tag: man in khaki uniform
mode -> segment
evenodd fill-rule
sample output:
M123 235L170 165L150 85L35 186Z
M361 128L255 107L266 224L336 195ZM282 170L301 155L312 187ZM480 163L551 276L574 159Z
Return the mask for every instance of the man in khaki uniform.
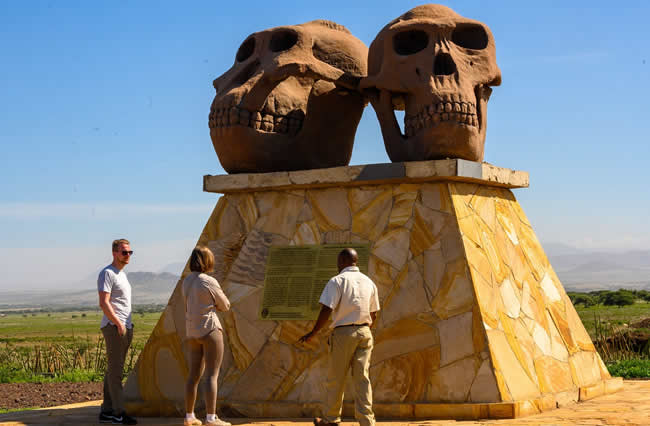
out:
M377 288L370 278L360 272L357 266L358 256L354 249L346 248L339 253L337 264L340 273L328 282L320 296L321 312L312 330L300 338L300 342L309 342L326 323L332 314L329 365L326 386L327 392L324 403L323 412L324 418L314 418L314 425L319 426L335 425L340 424L346 375L351 365L355 391L355 417L362 426L374 426L375 420L372 408L372 391L369 376L370 359L373 346L373 338L370 327L375 320L379 305Z

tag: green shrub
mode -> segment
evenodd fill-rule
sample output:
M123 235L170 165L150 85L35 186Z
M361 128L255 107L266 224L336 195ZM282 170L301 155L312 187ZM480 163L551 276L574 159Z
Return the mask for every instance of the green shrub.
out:
M646 359L631 359L627 360L623 360L607 364L607 367L611 375L615 377L622 377L627 379L636 378L650 378L650 360Z

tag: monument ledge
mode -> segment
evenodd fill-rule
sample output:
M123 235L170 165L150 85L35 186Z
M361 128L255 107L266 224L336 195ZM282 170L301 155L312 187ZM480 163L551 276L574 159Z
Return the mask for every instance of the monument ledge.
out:
M520 188L529 186L529 176L528 172L498 167L490 164L457 159L372 164L285 172L235 174L225 175L204 175L203 180L203 192L226 193L248 192L283 189L305 189L332 186L344 186L377 185L389 183L406 183L429 182L442 180L484 184L484 185L508 188Z

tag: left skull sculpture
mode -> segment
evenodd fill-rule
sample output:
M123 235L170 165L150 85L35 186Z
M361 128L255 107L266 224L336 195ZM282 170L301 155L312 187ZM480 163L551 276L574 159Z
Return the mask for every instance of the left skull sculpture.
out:
M213 82L216 91L209 117L210 133L214 148L224 169L229 173L285 171L331 167L348 165L351 155L355 133L365 105L363 97L356 89L361 77L367 75L368 47L342 26L330 21L316 20L299 25L278 27L252 34L240 45L233 67Z

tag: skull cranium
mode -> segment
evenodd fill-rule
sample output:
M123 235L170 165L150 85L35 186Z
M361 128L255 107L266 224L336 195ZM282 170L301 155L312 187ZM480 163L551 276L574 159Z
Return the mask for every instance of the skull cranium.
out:
M224 169L229 173L283 171L348 165L350 159L355 133L365 105L363 96L356 90L361 77L367 74L367 47L344 27L330 21L318 20L295 26L278 27L255 33L246 38L237 53L234 66L214 81L216 93L209 116L210 133L214 148Z
M501 74L496 62L494 39L488 27L481 23L461 16L445 6L431 4L416 7L386 25L371 44L368 63L369 75L359 85L372 94L371 101L380 123L387 152L392 162L439 159L447 157L483 161L487 116L487 103L492 90L489 86L498 86L501 81ZM404 131L402 135L393 110L405 110Z

